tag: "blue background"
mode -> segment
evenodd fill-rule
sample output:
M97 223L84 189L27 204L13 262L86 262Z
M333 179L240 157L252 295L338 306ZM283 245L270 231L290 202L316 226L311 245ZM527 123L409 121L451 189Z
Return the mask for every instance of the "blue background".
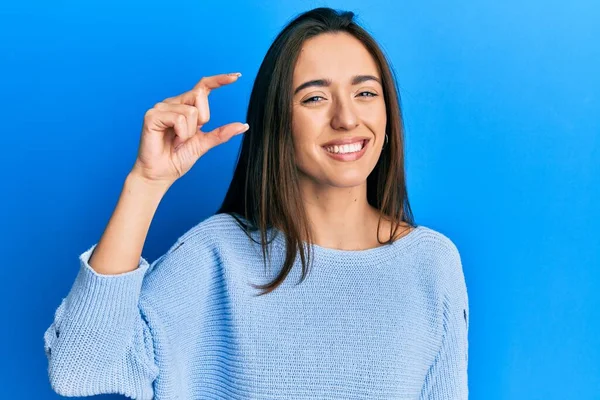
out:
M411 1L303 1L269 2L232 0L225 2L58 1L33 3L3 2L0 25L2 153L0 212L2 345L0 397L8 399L57 399L48 382L42 335L78 273L78 255L99 239L115 206L125 178L135 159L143 115L156 102L190 89L204 75L241 71L240 81L211 94L211 120L205 130L244 118L254 75L275 34L296 14L322 4L354 11L385 49L398 75L407 135L407 172L410 198L417 222L449 235L461 252L471 305L469 383L472 399L600 399L600 4L595 1ZM216 211L230 181L241 137L210 151L167 193L152 224L143 255L151 261L158 257L186 230Z

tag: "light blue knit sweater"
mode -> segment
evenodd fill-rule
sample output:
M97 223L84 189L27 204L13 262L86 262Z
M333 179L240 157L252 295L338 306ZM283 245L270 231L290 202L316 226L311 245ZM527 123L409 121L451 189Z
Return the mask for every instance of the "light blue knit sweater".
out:
M80 255L80 269L71 290L59 305L44 338L50 384L58 394L73 397L115 392L137 399L434 399L467 399L468 331L469 317L468 300L460 255L452 241L441 233L421 225L392 244L361 251L339 250L314 246L314 264L305 281L297 285L301 270L299 256L290 275L274 292L260 297L248 283L268 283L275 275L285 256L283 234L277 234L272 245L272 270L263 268L260 245L251 242L229 214L216 214L204 220L182 235L171 248L151 265L141 257L138 269L118 275L98 275L87 262L96 244Z

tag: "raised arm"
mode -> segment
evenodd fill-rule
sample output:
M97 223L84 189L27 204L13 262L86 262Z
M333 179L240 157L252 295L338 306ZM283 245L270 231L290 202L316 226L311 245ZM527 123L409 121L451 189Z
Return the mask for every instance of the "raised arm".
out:
M126 180L116 208L99 242L81 255L78 274L70 291L57 308L52 322L44 334L45 353L48 359L48 372L51 386L57 393L67 396L83 396L112 393L119 393L137 399L151 399L153 395L153 383L160 372L155 360L153 327L160 328L155 312L141 299L142 284L147 271L165 262L178 263L177 257L166 257L175 253L177 243L151 266L140 256L153 217L162 198L172 184L189 170L201 156L214 147L247 130L249 126L239 123L232 123L205 133L199 130L209 120L208 95L211 90L233 82L238 78L238 74L222 74L201 79L192 90L160 102L146 112L138 155L133 168Z

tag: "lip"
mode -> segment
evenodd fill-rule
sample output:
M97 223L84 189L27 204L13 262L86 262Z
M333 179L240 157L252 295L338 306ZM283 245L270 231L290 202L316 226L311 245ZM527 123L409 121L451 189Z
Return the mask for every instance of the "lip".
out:
M323 151L330 157L335 160L340 161L354 161L360 159L365 153L369 145L370 141L369 139L363 139L365 142L361 150L357 152L353 153L339 154L341 153L332 153L326 150L326 146L322 146ZM352 143L358 142L355 139Z

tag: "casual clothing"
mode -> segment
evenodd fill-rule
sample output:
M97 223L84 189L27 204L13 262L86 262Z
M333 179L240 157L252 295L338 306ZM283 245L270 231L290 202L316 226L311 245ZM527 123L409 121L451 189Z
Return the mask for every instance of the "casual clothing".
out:
M53 390L62 395L74 397L116 392L135 399L414 399L468 399L467 381L469 304L460 255L454 243L445 235L422 225L388 245L357 251L332 249L314 245L314 262L305 280L298 285L301 273L300 256L283 284L263 297L251 284L267 284L277 275L285 257L285 239L282 233L273 229L274 239L270 246L271 269L264 268L258 231L252 234L257 243L252 242L229 214L215 214L196 225L179 238L166 253L151 264L141 257L136 270L116 275L100 275L87 264L96 244L79 256L79 272L70 291L57 308L54 319L44 335L49 377Z

